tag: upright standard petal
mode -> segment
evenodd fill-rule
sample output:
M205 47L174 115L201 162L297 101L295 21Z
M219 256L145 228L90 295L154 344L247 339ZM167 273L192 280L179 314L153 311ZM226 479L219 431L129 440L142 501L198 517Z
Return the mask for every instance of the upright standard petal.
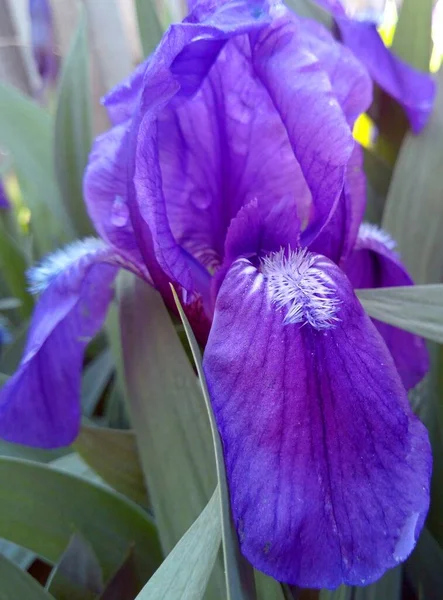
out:
M342 192L346 167L354 146L352 134L342 109L334 93L331 82L319 59L303 43L303 21L298 22L284 14L276 20L258 36L252 49L252 63L259 78L266 89L285 126L292 147L312 196L313 215L308 226L302 235L303 244L309 244L327 223Z
M386 48L374 24L369 22L355 21L348 18L342 4L337 0L315 0L316 3L332 13L340 30L342 40L365 65L375 82L404 108L412 129L414 133L419 133L426 124L431 113L436 93L436 85L431 76L417 71L396 56Z
M99 136L94 143L84 177L83 190L88 213L99 235L118 250L131 257L134 263L142 264L143 262L134 232L130 216L127 197L128 193L127 156L129 140L129 131L130 123L125 121Z
M384 342L358 302L345 275L329 259L302 251L272 254L257 268L246 259L237 259L224 280L217 301L213 324L204 357L204 367L215 414L223 443L233 514L243 552L255 567L281 581L313 588L333 588L341 584L360 585L372 582L410 555L428 511L431 452L425 428L411 412L406 393Z
M126 261L115 254L115 250L96 239L91 238L82 242L76 242L65 250L60 250L48 258L30 274L34 291L43 291L34 313L24 353L17 371L8 381L0 392L0 436L8 441L37 447L50 448L68 445L76 438L80 424L80 390L83 354L85 347L100 328L113 295L112 284L120 266L127 266Z
M368 224L362 224L354 250L345 263L344 268L354 288L371 288L413 285L413 282L397 254L394 250L395 244L387 234L375 226ZM423 378L429 369L429 358L425 341L418 336L374 319L374 323L384 339L391 353L404 385L408 389L415 387Z
M344 188L339 201L329 222L309 247L311 251L324 255L339 265L344 263L354 248L360 225L362 221L366 205L366 179L363 167L363 152L361 147L356 144L346 169Z

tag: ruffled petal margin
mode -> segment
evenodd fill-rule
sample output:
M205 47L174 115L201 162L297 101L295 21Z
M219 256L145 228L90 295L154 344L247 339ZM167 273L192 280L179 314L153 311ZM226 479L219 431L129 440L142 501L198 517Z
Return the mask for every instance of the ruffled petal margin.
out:
M80 425L80 392L83 355L86 346L101 327L113 294L112 286L120 265L127 266L123 258L115 254L115 250L96 239L81 241L49 257L31 273L31 283L36 291L43 292L34 312L23 357L15 374L7 381L0 394L0 437L11 442L44 448L52 448L69 445L77 436Z

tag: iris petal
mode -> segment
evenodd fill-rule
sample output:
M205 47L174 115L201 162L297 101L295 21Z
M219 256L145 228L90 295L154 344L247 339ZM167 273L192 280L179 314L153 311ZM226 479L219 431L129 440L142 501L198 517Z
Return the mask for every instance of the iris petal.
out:
M233 264L220 289L213 324L204 357L204 367L215 414L223 443L234 518L243 552L255 567L281 581L308 587L336 587L342 583L361 585L376 580L386 570L403 561L412 550L428 510L431 455L426 430L411 412L406 394L386 345L357 300L345 275L325 257L305 255L318 271L307 275L320 277L322 285L330 286L340 304L328 306L338 311L328 327L316 328L315 311L320 319L322 306L316 302L310 303L310 321L283 324L288 311L270 295L269 279L244 258ZM302 283L306 292L314 280Z
M363 62L375 82L403 107L409 120L412 130L418 134L426 124L432 110L436 92L436 85L432 78L427 74L417 71L396 56L386 48L374 24L367 22L353 21L347 17L342 5L338 0L315 0L316 3L332 13L340 30L343 43L350 48L357 58Z
M60 251L48 261L35 273L34 284L36 288L48 285L35 309L24 353L17 371L8 381L0 393L0 437L12 442L45 448L69 445L77 435L80 424L80 390L83 355L86 345L101 327L113 294L112 285L118 270L113 249L95 240L81 246L77 244L64 253Z
M346 168L344 188L339 201L327 225L310 245L310 249L326 256L338 264L342 264L353 250L357 237L359 228L362 221L366 205L366 179L363 168L363 153L361 147L356 145Z
M361 228L359 237L354 250L344 266L347 275L355 288L371 288L413 285L413 281L407 272L398 255L393 249L393 241L374 226L364 224ZM421 337L373 319L374 323L384 339L391 353L404 385L408 389L415 387L423 378L429 369L429 358L425 342Z
M85 173L83 188L88 213L99 235L113 246L131 256L133 261L137 263L142 263L142 257L137 245L132 224L130 217L127 199L127 175L126 171L129 128L129 124L127 121L116 126L96 139L89 157L89 162Z
M296 24L293 19L282 18L271 25L259 35L252 52L252 60L256 72L269 94L284 124L292 147L312 195L313 217L302 237L304 243L308 244L321 230L329 219L342 191L346 166L354 147L352 134L341 107L334 93L329 77L322 67L321 61L301 43L303 23Z

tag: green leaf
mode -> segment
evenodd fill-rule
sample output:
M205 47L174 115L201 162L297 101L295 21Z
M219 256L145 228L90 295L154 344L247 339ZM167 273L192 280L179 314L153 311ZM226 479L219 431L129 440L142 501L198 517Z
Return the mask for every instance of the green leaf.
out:
M74 444L75 449L90 467L105 481L113 488L139 504L147 505L147 493L144 481L142 467L141 469L134 432L83 426Z
M389 191L383 221L383 227L390 232L398 244L398 249L416 283L433 283L441 280L443 272L443 212L442 208L443 186L443 145L441 141L443 137L443 68L438 75L439 89L433 113L425 130L418 136L409 134L404 141L397 161Z
M117 370L122 382L126 381L127 402L139 450L140 457L163 549L168 554L200 514L208 502L216 486L216 473L213 447L208 418L198 382L159 293L129 273L121 272L117 281L117 290L120 323L116 322L111 310L108 333L115 353ZM226 594L222 560L217 560L207 597L223 598Z
M392 50L401 58L417 69L425 72L429 71L432 48L432 16L434 0L403 0L398 21L396 27L392 46Z
M443 284L412 286L357 290L357 294L369 316L431 340L443 343Z
M257 594L257 600L285 600L281 585L274 579L270 577L259 571L254 571L255 582Z
M373 151L368 149L364 148L364 170L367 180L368 188L368 201L365 215L365 219L371 222L379 224L382 220L384 208L392 176L392 169L384 160Z
M56 174L64 204L70 216L77 235L85 236L94 232L85 207L82 188L83 174L87 163L92 140L91 124L92 120L90 101L91 96L89 81L89 55L87 25L85 9L82 8L77 31L73 38L70 50L64 63L60 81L55 122L54 150Z
M97 558L92 548L85 538L78 533L74 533L71 538L66 549L63 553L53 570L49 578L46 588L51 593L59 600L92 600L103 591L103 578L101 568Z
M114 371L114 364L110 350L107 348L96 357L89 363L84 372L82 382L81 403L82 401L82 414L89 417L92 416Z
M137 597L136 600L201 600L204 596L208 581L216 559L221 539L220 516L219 503L220 505L219 488L217 487L209 503L199 517L182 538L168 556Z
M427 600L441 600L443 597L443 551L441 547L425 528L421 534L416 547L414 551L405 564L405 568L408 579L410 580L420 597Z
M0 600L54 600L53 596L43 589L38 582L29 575L0 554Z
M32 550L52 562L56 562L65 549L73 531L81 532L90 542L101 563L105 578L110 577L126 555L129 545L133 543L137 567L138 583L141 587L154 571L162 559L155 528L148 517L142 510L122 496L102 487L44 465L21 460L0 457L0 481L5 482L0 488L0 514L7 515L8 519L0 519L0 536Z
M192 352L205 401L211 427L216 460L218 483L220 490L222 525L223 551L225 563L226 583L228 600L234 600L246 598L255 598L255 587L252 567L240 553L237 535L232 520L230 509L229 495L226 477L222 444L218 431L203 370L200 351L191 327L183 310L174 288L170 286L172 291Z
M149 56L155 48L163 35L163 29L157 14L154 0L136 0L136 6L139 30L143 51L145 57Z
M67 213L62 203L55 178L52 153L53 123L49 114L15 89L4 84L0 84L0 145L12 155L14 169L18 177L24 201L31 209L31 224L35 237L36 247L39 255L49 252L75 237L73 228Z
M31 315L34 304L33 298L27 290L28 286L25 273L28 267L28 260L22 250L18 245L16 240L12 237L6 229L0 220L0 270L9 290L20 302L19 308L22 316L27 319Z

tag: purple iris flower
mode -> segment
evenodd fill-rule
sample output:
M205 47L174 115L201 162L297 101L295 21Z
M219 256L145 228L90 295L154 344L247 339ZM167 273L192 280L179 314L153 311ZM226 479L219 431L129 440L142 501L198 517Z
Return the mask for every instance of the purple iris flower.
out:
M30 274L34 289L41 292L22 361L0 396L0 435L11 441L46 447L68 444L76 437L80 422L80 380L84 347L101 326L113 294L112 285L119 268L129 269L158 289L172 309L169 281L178 289L196 334L205 345L204 368L224 449L233 513L242 550L254 566L281 581L308 587L335 587L342 583L361 585L373 581L410 555L428 510L431 457L427 431L410 410L406 390L423 378L429 363L423 340L368 318L352 288L413 284L386 235L376 228L361 224L366 203L361 151L352 138L352 124L371 102L371 82L364 66L320 24L294 16L280 1L198 1L184 23L170 26L154 54L104 100L114 127L96 140L83 185L89 213L102 239L80 241L48 258Z
M7 195L4 185L0 179L0 209L9 209L10 207L10 202Z
M343 43L351 49L357 58L361 60L365 65L374 81L388 94L402 106L410 123L411 128L414 133L419 133L426 124L432 110L436 92L436 84L430 75L415 70L387 49L373 22L349 19L344 6L346 2L339 0L313 0L320 6L332 14L339 29Z
M55 81L57 76L59 63L55 51L54 31L53 24L52 12L49 0L29 0L29 12L31 27L31 41L34 59L36 63L37 69L44 83Z

